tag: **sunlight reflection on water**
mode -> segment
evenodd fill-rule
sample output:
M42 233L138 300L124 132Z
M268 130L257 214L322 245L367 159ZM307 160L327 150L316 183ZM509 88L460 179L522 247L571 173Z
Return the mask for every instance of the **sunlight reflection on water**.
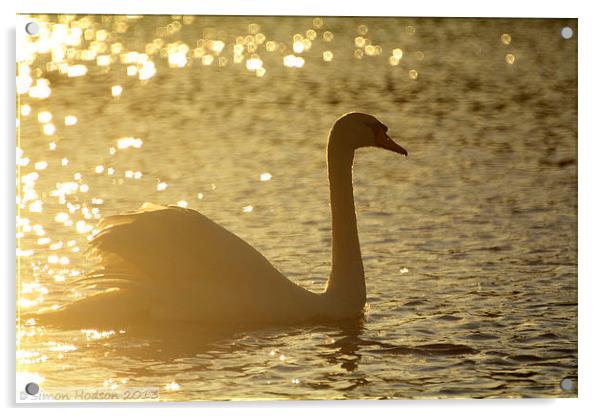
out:
M320 291L329 272L330 232L324 150L327 132L336 116L353 109L376 114L410 152L410 159L401 162L382 152L359 152L355 173L356 200L370 305L365 321L331 326L217 331L185 325L133 334L126 328L61 331L24 322L18 334L18 381L36 381L44 387L133 385L159 387L164 400L319 398L502 397L575 395L559 391L559 379L576 376L576 40L561 37L562 27L576 28L576 20L530 20L220 17L172 16L36 16L41 32L32 38L19 33L18 62L17 225L20 310L53 307L91 293L71 283L91 267L82 254L100 217L134 209L146 201L196 208L250 242L298 285Z

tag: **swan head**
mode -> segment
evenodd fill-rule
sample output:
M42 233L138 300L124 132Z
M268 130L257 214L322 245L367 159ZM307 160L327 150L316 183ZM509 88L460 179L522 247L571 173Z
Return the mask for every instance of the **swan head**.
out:
M352 112L342 116L335 122L331 131L330 143L338 147L345 147L352 150L364 147L376 147L384 149L407 156L407 151L393 140L387 133L388 127L372 115L358 112Z

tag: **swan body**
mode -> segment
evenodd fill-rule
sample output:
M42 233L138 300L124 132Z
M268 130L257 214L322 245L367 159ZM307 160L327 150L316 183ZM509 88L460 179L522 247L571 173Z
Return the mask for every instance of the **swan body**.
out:
M376 146L407 155L406 151L386 134L387 128L373 116L360 113L348 113L338 119L331 130L327 150L333 232L332 271L323 293L315 293L298 286L280 273L264 256L243 240L195 210L172 206L167 207L146 203L136 212L110 216L100 221L98 233L91 239L89 253L99 259L99 269L80 279L79 284L94 286L100 292L50 312L37 314L36 320L43 324L62 326L82 325L126 327L143 323L179 321L221 325L226 324L287 324L314 321L328 321L348 319L362 314L366 299L365 280L357 230L352 183L353 152L359 147Z

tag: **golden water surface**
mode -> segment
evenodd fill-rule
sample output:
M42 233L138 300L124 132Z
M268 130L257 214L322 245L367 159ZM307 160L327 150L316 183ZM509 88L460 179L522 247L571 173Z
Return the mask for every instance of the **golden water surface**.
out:
M330 271L330 223L324 151L328 130L337 116L352 110L375 114L409 152L408 160L376 149L358 151L354 173L358 224L366 273L369 309L363 320L346 324L219 331L183 324L136 333L127 328L58 330L17 319L17 393L30 381L38 382L43 390L155 388L161 400L296 399L574 396L577 391L561 392L559 382L564 377L577 381L577 157L577 21L573 20L149 16L52 16L21 16L40 23L39 35L28 36L17 29L17 281L19 314L63 304L91 294L71 283L92 267L82 255L100 217L134 209L146 201L195 208L255 246L289 278L310 290L321 291Z

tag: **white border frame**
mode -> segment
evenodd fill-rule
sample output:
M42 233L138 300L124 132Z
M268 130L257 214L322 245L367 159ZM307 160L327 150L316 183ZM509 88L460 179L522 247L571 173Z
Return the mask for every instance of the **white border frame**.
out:
M596 325L600 312L598 294L602 293L600 267L597 261L599 237L602 233L598 217L602 211L601 170L602 131L596 122L600 112L600 66L601 15L597 12L594 1L585 0L528 2L524 0L506 0L502 2L425 0L409 1L372 0L363 2L311 0L286 1L268 0L219 0L212 2L176 0L107 0L101 1L45 0L22 0L18 2L7 0L2 3L4 62L1 66L4 97L1 102L4 133L0 187L1 203L0 228L3 232L0 249L4 281L4 336L1 345L4 371L1 379L2 405L11 411L44 412L45 416L86 413L104 415L107 410L96 404L50 406L46 409L29 405L27 409L14 409L14 370L15 243L14 234L14 169L15 69L13 63L15 38L14 31L16 13L58 13L167 14L305 15L410 16L513 17L554 17L579 18L579 163L579 399L470 400L397 401L387 402L355 401L335 402L203 403L150 405L109 405L112 413L155 415L176 410L186 414L228 414L243 413L252 415L279 414L302 415L312 412L323 414L341 411L358 415L368 411L389 414L409 413L459 415L487 413L491 415L524 412L545 411L546 415L578 413L601 407L596 401L600 367L598 356L602 338Z

